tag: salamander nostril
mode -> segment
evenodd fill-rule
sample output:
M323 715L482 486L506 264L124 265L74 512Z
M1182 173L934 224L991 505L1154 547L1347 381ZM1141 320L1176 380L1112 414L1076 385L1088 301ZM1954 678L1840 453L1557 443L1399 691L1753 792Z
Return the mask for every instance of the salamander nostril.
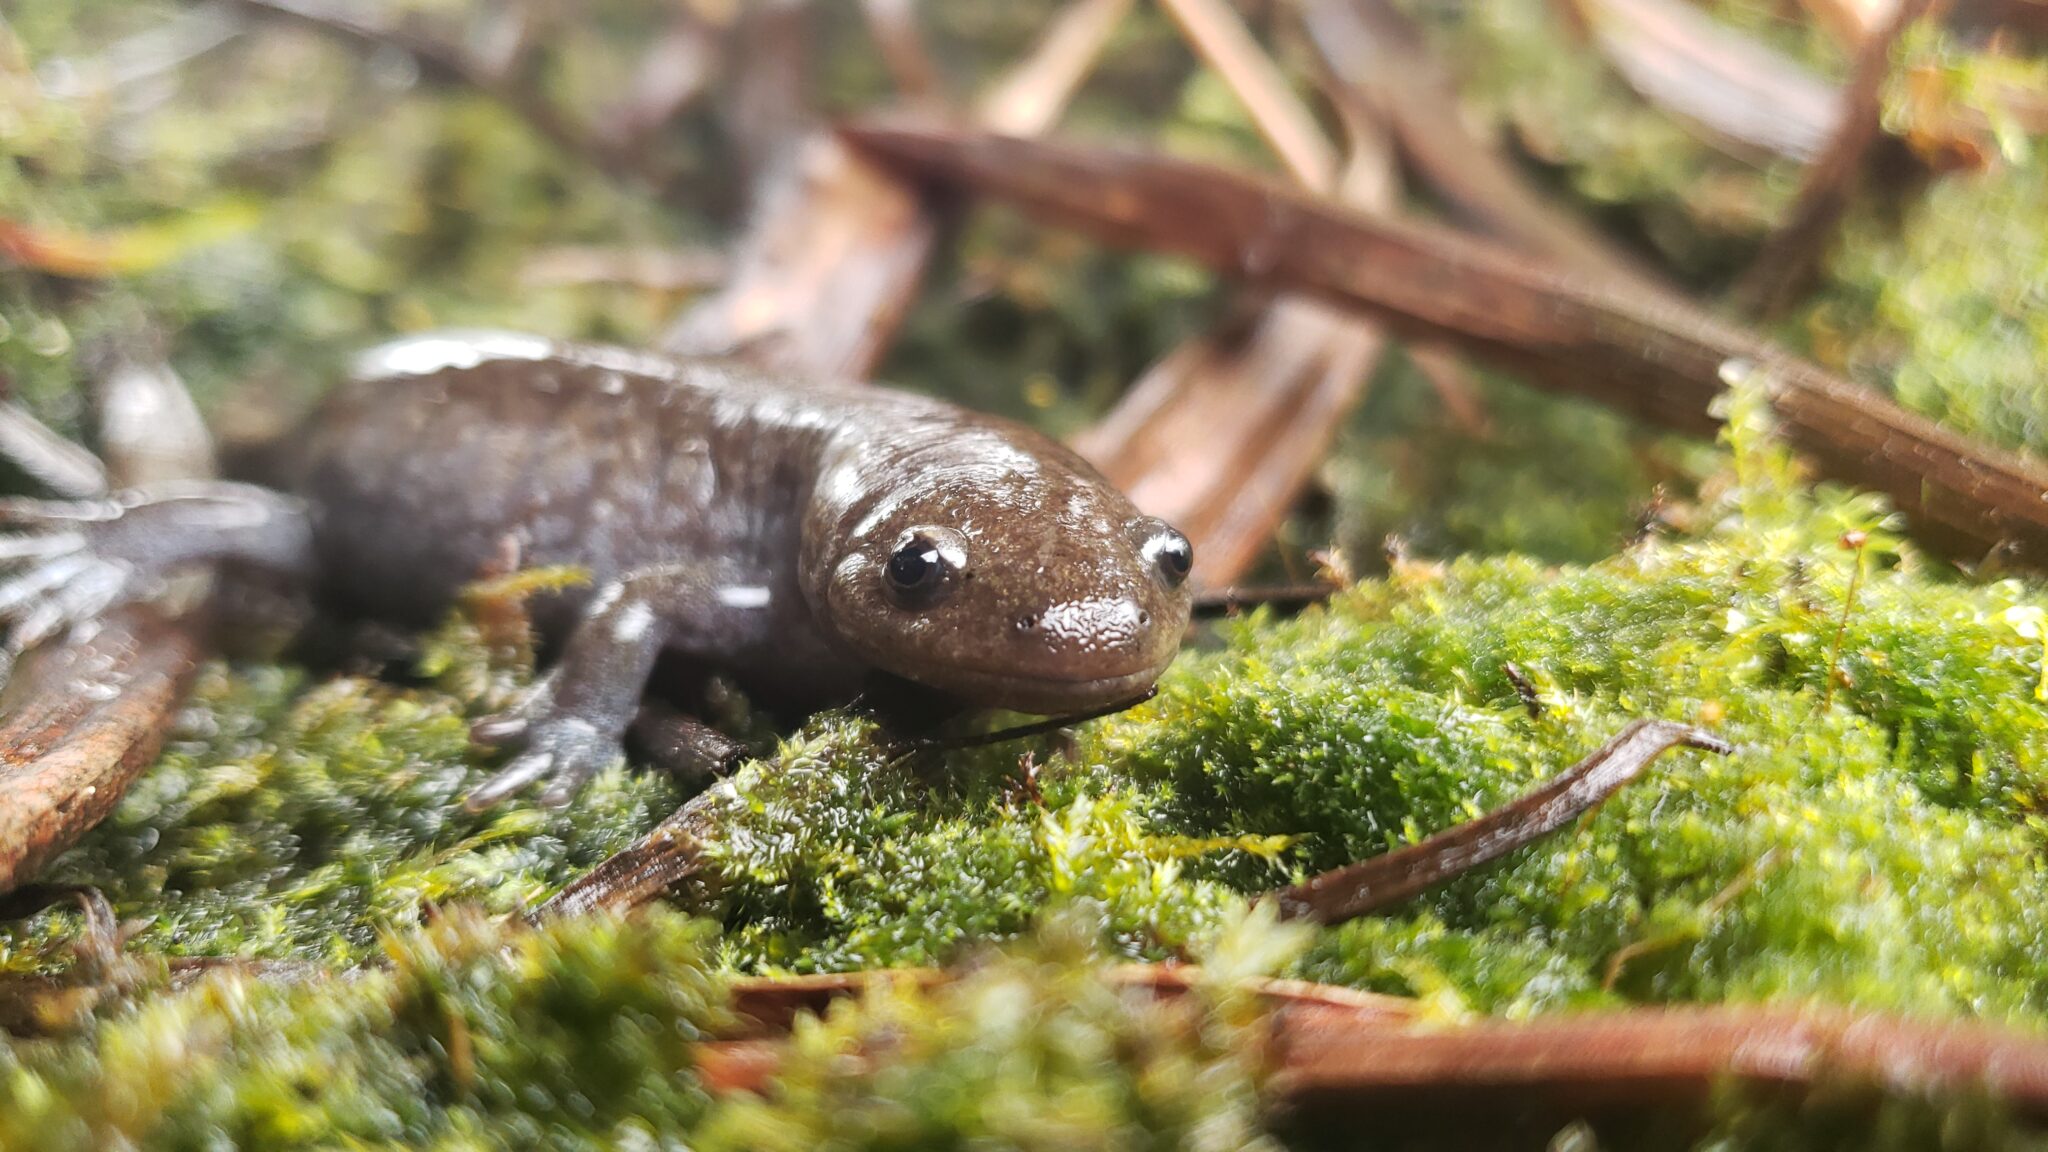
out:
M1017 618L1013 622L1013 627L1017 633L1028 633L1036 629L1041 621L1037 613L1028 613Z
M1138 622L1141 627L1149 627L1152 621L1149 611L1140 611L1138 618Z

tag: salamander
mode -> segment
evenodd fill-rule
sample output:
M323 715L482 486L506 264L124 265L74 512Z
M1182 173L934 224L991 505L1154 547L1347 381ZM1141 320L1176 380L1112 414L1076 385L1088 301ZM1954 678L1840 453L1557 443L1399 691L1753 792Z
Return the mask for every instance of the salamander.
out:
M215 563L255 566L294 582L332 612L413 627L430 623L508 547L524 565L581 567L590 583L544 594L533 607L535 627L556 655L520 700L473 728L479 742L510 747L516 755L468 797L483 807L545 779L544 803L565 804L592 774L615 762L658 657L721 673L813 706L846 701L882 685L909 686L956 707L1061 715L1097 710L1146 692L1176 654L1190 617L1192 546L1176 528L1141 512L1079 456L1030 428L902 391L856 384L785 380L723 361L693 361L506 332L440 332L371 349L275 455L286 466L273 485L228 480L162 485L87 501L13 499L0 508L16 533L0 540L0 561L17 570L0 589L0 612L17 650L86 623L120 603L161 595L179 571Z

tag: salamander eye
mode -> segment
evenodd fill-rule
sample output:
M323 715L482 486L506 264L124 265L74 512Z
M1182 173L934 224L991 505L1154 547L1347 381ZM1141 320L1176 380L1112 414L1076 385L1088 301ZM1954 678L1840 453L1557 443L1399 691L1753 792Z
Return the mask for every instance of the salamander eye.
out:
M1154 534L1147 538L1142 548L1142 554L1156 569L1168 587L1180 587L1192 572L1193 552L1191 543L1182 533L1162 523Z
M965 566L966 559L965 542L958 532L942 528L914 528L900 538L883 567L882 574L885 589L892 601L904 608L919 609L931 607L950 594Z

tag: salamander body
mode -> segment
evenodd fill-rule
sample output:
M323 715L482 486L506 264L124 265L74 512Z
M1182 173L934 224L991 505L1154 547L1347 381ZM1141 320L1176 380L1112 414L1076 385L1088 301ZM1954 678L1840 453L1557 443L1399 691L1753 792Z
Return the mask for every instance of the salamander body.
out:
M212 560L250 563L295 577L338 611L414 626L432 622L488 566L510 552L524 566L579 566L593 579L538 602L534 620L560 654L518 706L477 726L478 738L522 750L471 802L490 803L545 776L558 802L616 756L652 666L663 655L816 705L845 700L880 683L909 684L963 706L1061 715L1100 708L1145 692L1175 655L1189 618L1191 550L1180 532L1140 512L1077 455L1028 428L922 397L874 387L785 381L722 362L682 361L508 333L435 333L373 349L288 443L278 488L223 482L127 493L86 505L38 502L48 547L14 583L14 643L32 642L121 601L153 595L178 568Z

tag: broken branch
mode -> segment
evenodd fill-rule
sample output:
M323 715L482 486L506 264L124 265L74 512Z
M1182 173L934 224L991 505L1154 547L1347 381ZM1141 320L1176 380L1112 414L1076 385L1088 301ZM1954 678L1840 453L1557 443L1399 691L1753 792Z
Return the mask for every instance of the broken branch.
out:
M1515 1132L1548 1132L1571 1119L1655 1116L1685 1129L1704 1121L1717 1093L1732 1088L1803 1094L1831 1084L1870 1082L1889 1097L1980 1092L1992 1094L2026 1122L2048 1120L2048 1044L2036 1035L1970 1022L1924 1021L1822 1008L1732 1006L1639 1009L1513 1021L1492 1019L1448 1027L1420 1018L1408 1000L1295 981L1257 979L1244 985L1268 1012L1266 1045L1272 1064L1265 1095L1294 1125L1354 1124L1363 1113L1386 1125L1428 1123L1434 1143L1456 1134L1485 1132L1484 1146L1497 1146L1508 1116ZM731 991L740 1026L699 1048L699 1067L712 1093L770 1092L786 1058L785 1040L801 1016L823 1014L833 1002L904 984L930 992L955 977L946 970L906 969L824 976L735 980ZM1204 986L1200 969L1131 965L1103 973L1110 985L1172 1001ZM860 1068L887 1058L880 1048L845 1053Z
M1671 1108L1702 1109L1727 1085L1801 1092L1832 1083L1869 1082L1894 1095L1986 1090L2029 1121L2048 1119L2048 1046L2037 1036L1966 1022L1931 1022L1837 1010L1731 1006L1699 1008L1643 1008L1622 1012L1567 1015L1522 1022L1489 1020L1451 1029L1322 1027L1290 1031L1272 1091L1306 1112L1334 1119L1388 1106L1413 1113L1456 1115L1474 1109L1496 1119L1510 1109L1564 1119L1595 1112L1668 1112Z
M600 910L620 912L657 900L670 890L705 871L704 845L715 835L715 806L731 796L731 782L722 780L689 801L645 835L573 881L530 914L535 922L585 914Z
M1075 437L1074 446L1147 511L1175 523L1193 540L1201 560L1194 579L1206 588L1235 581L1263 554L1328 448L1346 411L1355 404L1385 343L1376 327L1318 301L1290 295L1262 303L1250 324L1223 324L1181 345L1147 370L1103 420ZM1384 208L1396 194L1392 155L1376 124L1364 116L1348 116L1352 154L1339 172L1335 150L1233 11L1215 0L1175 0L1169 7L1207 63L1225 79L1298 182L1362 207Z

